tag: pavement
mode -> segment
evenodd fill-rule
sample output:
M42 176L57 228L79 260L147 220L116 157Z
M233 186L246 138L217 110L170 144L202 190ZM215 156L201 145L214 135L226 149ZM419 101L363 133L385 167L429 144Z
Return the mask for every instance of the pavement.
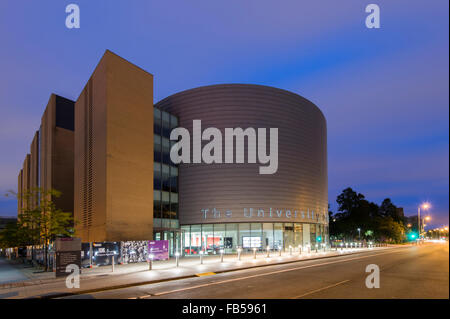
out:
M379 251L389 249L389 246L369 249L352 249L322 252L303 253L293 252L291 256L287 251L280 256L277 252L271 253L268 259L265 253L259 253L255 260L252 254L242 255L240 262L236 255L225 255L222 263L219 256L204 256L202 265L198 257L180 258L179 267L175 268L175 260L153 262L152 271L148 271L148 263L121 265L116 265L113 273L111 266L98 267L89 269L83 269L80 278L80 288L66 288L66 278L54 278L54 273L36 273L28 271L28 281L19 275L25 269L17 269L13 272L18 280L14 282L10 280L0 285L0 298L37 298L60 297L93 292L97 292L109 289L119 289L139 285L201 277L211 274L223 273L250 268L265 267L269 265L281 265L287 263L336 257L336 256L356 254L365 251ZM10 273L12 265L4 266Z
M24 271L22 271L21 267L19 267L6 260L7 259L0 258L0 285L4 285L12 283L24 281L30 279L30 277L26 276Z

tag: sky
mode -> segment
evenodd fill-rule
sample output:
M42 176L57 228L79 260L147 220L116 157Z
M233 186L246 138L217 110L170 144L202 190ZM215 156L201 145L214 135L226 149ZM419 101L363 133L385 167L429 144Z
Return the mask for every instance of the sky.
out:
M315 1L285 0L232 0L222 1L200 0L141 1L85 0L43 0L39 1L1 0L0 8L0 194L17 189L17 176L51 93L76 100L103 53L108 49L153 74L155 102L171 94L198 86L222 83L250 83L274 86L295 92L315 103L326 116L328 131L328 172L329 200L332 210L336 211L336 197L345 187L351 187L379 205L384 198L390 198L398 206L403 207L406 215L415 215L421 202L430 201L431 226L448 225L449 213L449 24L447 0L348 0L344 1L326 0ZM375 2L380 8L381 28L369 29L365 26L366 6ZM72 2L80 7L80 29L67 29L65 8ZM0 216L15 216L17 204L13 199L0 195Z

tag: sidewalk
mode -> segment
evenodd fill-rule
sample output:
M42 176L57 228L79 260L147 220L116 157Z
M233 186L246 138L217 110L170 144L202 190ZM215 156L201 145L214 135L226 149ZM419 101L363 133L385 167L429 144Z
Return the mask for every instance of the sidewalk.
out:
M359 253L360 252L386 250L394 247L384 247L368 249L352 249L305 254L299 255L297 251L291 254L284 252L280 258L277 252L271 253L268 259L265 253L259 253L255 260L252 254L242 255L239 262L236 255L224 255L224 261L220 263L220 256L204 256L202 265L199 256L180 258L178 268L175 267L175 260L163 261L157 261L153 263L153 268L149 272L147 263L120 265L116 265L114 273L111 266L100 267L82 270L79 289L68 289L65 284L65 277L55 279L53 273L48 274L54 278L43 278L22 282L0 288L0 297L25 298L29 297L40 298L61 296L99 291L109 289L114 289L180 279L189 278L257 267L319 259Z

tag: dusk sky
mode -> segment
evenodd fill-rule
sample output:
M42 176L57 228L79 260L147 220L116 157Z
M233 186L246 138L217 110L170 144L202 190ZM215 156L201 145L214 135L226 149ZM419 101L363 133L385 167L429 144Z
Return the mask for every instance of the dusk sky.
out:
M387 196L408 215L417 214L417 208L424 200L431 203L430 213L433 226L449 225L449 83L448 0L419 1L405 0L351 0L291 1L243 0L213 1L209 0L177 1L45 0L39 1L1 0L0 5L0 193L16 190L18 174L51 93L76 100L105 50L109 49L154 75L155 102L173 93L198 86L222 83L252 83L272 86L292 91L312 101L324 112L328 127L328 152L329 202L335 212L337 195L346 187L351 187L379 205ZM365 25L365 7L371 3L379 4L381 11L381 29L368 29ZM79 4L81 14L81 29L67 29L65 7L71 3ZM17 205L15 200L0 196L0 215L16 216Z

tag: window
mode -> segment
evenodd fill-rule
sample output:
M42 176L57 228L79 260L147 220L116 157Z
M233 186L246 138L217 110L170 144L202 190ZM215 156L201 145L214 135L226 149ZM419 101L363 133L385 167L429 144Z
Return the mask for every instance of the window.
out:
M162 162L165 164L171 164L170 155L170 140L167 138L163 137L162 140Z
M224 249L224 245L225 229L225 224L214 224L214 247L219 250Z
M224 244L225 252L228 253L235 252L237 248L238 245L239 247L238 240L238 224L232 223L234 224L226 224L225 226L226 230L225 231Z
M191 229L190 246L191 247L189 253L191 255L197 255L201 249L202 242L201 239L201 225L191 225Z
M169 138L170 136L170 117L169 113L162 111L162 136Z
M154 109L154 133L158 135L161 135L161 112L159 109L155 108Z
M161 162L162 156L162 151L161 146L162 148L161 141L161 136L159 135L154 135L154 161L157 162Z
M243 245L248 242L246 242L244 243L244 237L249 238L247 237L251 237L250 224L248 223L240 223L238 224L239 234L239 245L243 250L244 251L250 251L251 249L252 248L248 246L250 245L245 245L246 247Z
M156 162L154 164L154 189L157 190L161 190L161 164Z
M162 192L162 218L167 219L171 218L170 217L170 199L169 192L163 191Z
M162 164L162 171L161 175L162 183L162 190L165 191L169 192L170 190L170 179L169 166L164 164Z
M178 168L176 167L171 166L170 169L170 186L171 192L173 192L177 193L178 191Z
M275 249L283 249L283 224L281 223L274 223L274 243Z
M160 218L162 217L161 208L161 192L158 190L154 190L154 218ZM155 223L154 226L155 227L156 227Z
M274 248L273 226L273 224L271 223L265 223L264 222L262 231L263 233L263 245L264 249L268 249L266 248L268 247L273 250Z
M216 253L216 249L214 246L214 240L213 225L211 224L203 224L202 227L202 250L203 250L205 254L214 254Z

